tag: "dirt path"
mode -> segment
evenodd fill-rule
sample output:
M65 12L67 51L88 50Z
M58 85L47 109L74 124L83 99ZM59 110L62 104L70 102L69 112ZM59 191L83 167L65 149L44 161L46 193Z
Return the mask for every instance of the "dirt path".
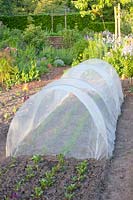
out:
M101 194L100 200L132 200L133 198L133 94L131 97L131 95L127 97L123 106L122 113L118 123L116 137L117 135L116 141L116 145L114 153L114 156L111 161L110 165L107 170L107 175L104 185L105 183L105 188L102 195Z

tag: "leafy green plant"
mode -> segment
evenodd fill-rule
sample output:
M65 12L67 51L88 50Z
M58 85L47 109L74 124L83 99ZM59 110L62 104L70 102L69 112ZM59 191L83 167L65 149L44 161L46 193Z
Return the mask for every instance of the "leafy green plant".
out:
M70 181L71 183L66 186L65 189L65 195L64 193L66 200L73 199L73 198L75 194L75 190L79 188L80 188L81 184L80 182L84 180L86 177L87 170L88 168L88 164L86 160L85 160L81 162L76 166L76 175L72 177L71 181Z
M24 31L23 34L23 39L25 43L29 45L29 44L34 46L37 49L35 50L39 50L43 49L43 47L47 45L48 41L47 43L47 38L45 33L42 29L41 26L35 26L35 25L31 23L31 25L30 23Z
M80 49L84 51L83 52L78 54L77 56L79 57L75 58L74 59L74 60L72 64L74 66L81 62L85 60L87 60L91 58L98 58L102 59L105 54L107 51L107 46L103 43L102 38L100 34L95 34L93 39L89 39L88 42L88 46L83 50L85 44L84 43L83 48Z
M10 55L7 55L9 54L5 52L1 52L0 57L0 84L3 88L4 84L5 84L6 87L10 87L12 84L13 81L14 83L16 76L15 77L16 73L18 73L18 69L17 67L13 67L12 64L12 59Z
M33 177L34 177L34 174L33 167L29 165L26 167L26 173L27 173L25 178L27 179L25 180L28 180Z
M62 48L60 49L56 49L55 48L54 53L53 57L55 58L58 58L64 61L65 65L71 65L73 60L73 48L69 48L65 49L66 48Z
M129 54L125 56L125 59L123 59L123 66L124 64L123 70L123 74L127 77L133 77L133 56L130 56Z
M24 182L24 179L22 179L16 183L15 186L15 190L18 191L20 189Z
M86 160L82 161L76 168L77 174L79 180L83 180L85 177L86 171L87 173L88 164Z
M37 186L37 187L34 188L34 191L35 195L32 195L38 198L42 196L43 192L42 188Z
M64 61L60 59L56 59L53 63L54 66L57 67L63 67L65 65Z
M77 189L77 184L75 183L71 183L73 184L68 185L66 189L68 191L66 192L71 192L71 193L75 190Z
M33 155L32 158L32 162L33 160L35 164L39 163L41 160L41 156L39 155Z
M124 64L123 66L123 59L125 59L121 56L122 54L122 48L121 47L114 50L109 50L111 51L104 56L104 60L105 60L111 64L113 65L111 66L114 66L117 72L121 77L123 73Z
M65 192L65 199L68 200L72 200L74 196L74 193L71 193Z
M71 29L73 30L68 29L64 29L62 33L63 37L63 44L64 48L68 48L72 47L74 43L78 40L79 40L80 37L81 39L81 36L78 30L76 29Z
M63 166L65 162L64 155L63 154L59 154L58 156L57 154L58 164L61 166Z

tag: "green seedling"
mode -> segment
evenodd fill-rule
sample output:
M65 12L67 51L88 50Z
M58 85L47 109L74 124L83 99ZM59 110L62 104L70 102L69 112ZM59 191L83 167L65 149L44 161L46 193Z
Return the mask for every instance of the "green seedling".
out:
M77 184L75 183L73 184L71 184L67 186L67 189L66 187L67 192L71 193L75 190L77 189Z
M15 190L18 191L21 187L24 182L24 179L23 179L19 181L18 181L15 186Z
M71 193L65 192L65 200L72 200L74 196L74 193Z
M74 182L78 181L78 177L77 176L73 176L72 179L73 183Z
M48 179L42 178L40 181L41 188L43 189L43 190L47 188L48 185L47 180Z
M39 155L33 155L32 157L32 161L36 164L38 164L41 160L41 156Z
M56 166L52 167L51 172L53 176L59 171L60 167L58 164Z
M59 154L57 157L59 165L62 166L63 166L65 162L64 157L62 154Z
M87 171L87 167L88 165L86 160L84 161L82 161L76 168L78 176L80 176L84 175Z
M43 192L42 188L40 187L36 187L34 188L35 196L36 197L38 198L42 196Z
M28 165L26 169L27 175L26 174L26 179L30 179L30 178L34 177L34 172L32 166Z
M53 185L53 177L54 179L52 172L46 172L45 174L47 182L47 186L49 187Z

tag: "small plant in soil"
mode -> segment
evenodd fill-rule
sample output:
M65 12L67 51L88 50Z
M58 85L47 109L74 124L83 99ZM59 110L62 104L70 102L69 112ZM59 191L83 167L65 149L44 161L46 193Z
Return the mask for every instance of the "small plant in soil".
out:
M57 157L59 165L62 166L63 166L65 162L64 157L62 154L59 154Z
M26 169L27 174L25 178L28 180L29 179L33 177L34 177L34 172L32 166L28 165Z
M21 179L21 180L17 182L15 186L15 190L18 191L21 187L24 182L24 179Z
M72 200L74 196L74 193L71 193L65 192L65 200Z
M34 194L36 194L31 196L38 198L42 196L43 192L42 188L37 186L37 187L34 188Z
M73 198L75 194L75 190L79 188L80 188L81 184L81 180L82 182L86 177L87 170L88 166L88 164L86 160L85 160L81 162L76 166L76 175L72 177L73 178L69 181L72 182L68 185L67 186L65 189L65 198L66 200L70 200L73 199Z
M41 156L39 155L33 155L32 160L35 164L38 164L41 160Z
M38 165L41 160L41 156L39 155L33 155L32 158L31 158L35 165L36 170L38 170Z
M47 186L48 187L52 186L54 181L53 182L54 177L52 172L50 171L45 173L46 178Z
M78 178L80 181L84 180L85 176L86 177L85 173L86 175L88 165L86 160L85 160L81 162L76 168Z
M60 154L57 156L58 162L58 163L56 167L59 169L57 170L64 170L64 166L65 162L64 155Z
M75 190L77 189L77 184L75 183L71 183L73 184L68 185L66 189L68 191L66 192L71 192L71 193Z

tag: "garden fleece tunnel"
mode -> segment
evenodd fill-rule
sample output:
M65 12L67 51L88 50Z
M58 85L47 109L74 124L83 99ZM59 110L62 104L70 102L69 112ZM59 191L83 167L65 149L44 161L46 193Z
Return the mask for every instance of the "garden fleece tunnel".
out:
M99 59L91 59L81 63L78 65L69 69L65 73L60 79L53 82L44 87L43 89L29 98L16 113L11 123L7 137L6 152L6 156L35 155L33 154L48 155L56 155L61 153L68 157L72 157L82 159L94 158L96 159L109 158L112 154L114 147L115 135L117 120L121 112L121 105L123 101L123 95L120 80L115 70L111 65L104 61Z

